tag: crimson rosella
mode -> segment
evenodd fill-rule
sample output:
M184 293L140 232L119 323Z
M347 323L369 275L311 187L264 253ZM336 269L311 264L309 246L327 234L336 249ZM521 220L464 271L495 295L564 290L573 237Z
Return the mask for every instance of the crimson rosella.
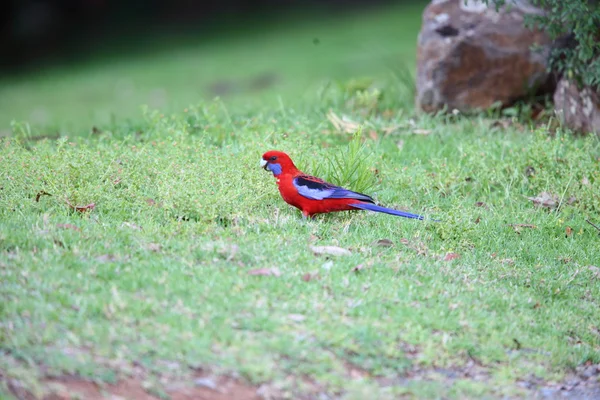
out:
M275 151L268 151L262 155L261 165L264 169L272 172L276 180L282 198L289 204L301 210L304 218L312 218L315 214L351 210L366 210L384 213L402 217L423 220L424 216L387 208L376 205L372 197L334 185L312 176L307 175L297 169L290 157L285 152Z

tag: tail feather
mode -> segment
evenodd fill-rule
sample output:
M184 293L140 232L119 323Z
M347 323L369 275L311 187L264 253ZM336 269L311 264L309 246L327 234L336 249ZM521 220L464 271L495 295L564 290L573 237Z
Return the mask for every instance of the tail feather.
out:
M420 215L402 211L387 208L370 203L365 203L359 202L361 203L355 203L350 206L358 209L384 213L392 215L399 216L407 218L422 220L425 218Z

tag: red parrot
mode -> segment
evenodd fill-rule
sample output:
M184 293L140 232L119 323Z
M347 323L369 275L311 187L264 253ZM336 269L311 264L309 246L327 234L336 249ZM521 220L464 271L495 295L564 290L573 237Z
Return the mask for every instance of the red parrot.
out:
M290 157L285 152L275 151L268 151L262 155L261 165L264 169L272 172L276 180L281 195L285 202L301 210L304 218L312 218L315 214L351 210L366 210L390 214L407 218L423 220L424 216L383 207L376 205L372 197L331 184L320 179L306 174L297 169Z

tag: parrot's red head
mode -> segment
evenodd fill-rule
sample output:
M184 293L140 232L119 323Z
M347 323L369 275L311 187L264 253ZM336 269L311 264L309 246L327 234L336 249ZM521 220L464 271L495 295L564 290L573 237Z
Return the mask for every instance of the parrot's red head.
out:
M296 171L296 167L291 159L286 153L279 151L269 151L264 153L261 160L261 167L272 172L275 177L279 175L283 172L287 172L285 173Z

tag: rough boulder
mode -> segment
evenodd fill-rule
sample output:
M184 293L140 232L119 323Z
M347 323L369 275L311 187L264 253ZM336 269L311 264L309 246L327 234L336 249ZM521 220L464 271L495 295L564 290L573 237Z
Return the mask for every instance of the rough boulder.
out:
M417 108L427 112L435 112L446 107L450 110L457 109L463 111L487 108L494 105L508 105L532 92L543 90L549 81L547 62L551 41L547 34L538 30L529 30L524 25L524 15L543 12L524 0L509 0L510 5L502 7L498 12L493 5L487 5L480 1L470 0L433 0L424 11L421 31L418 40L417 71ZM532 50L532 45L538 46L538 50Z

